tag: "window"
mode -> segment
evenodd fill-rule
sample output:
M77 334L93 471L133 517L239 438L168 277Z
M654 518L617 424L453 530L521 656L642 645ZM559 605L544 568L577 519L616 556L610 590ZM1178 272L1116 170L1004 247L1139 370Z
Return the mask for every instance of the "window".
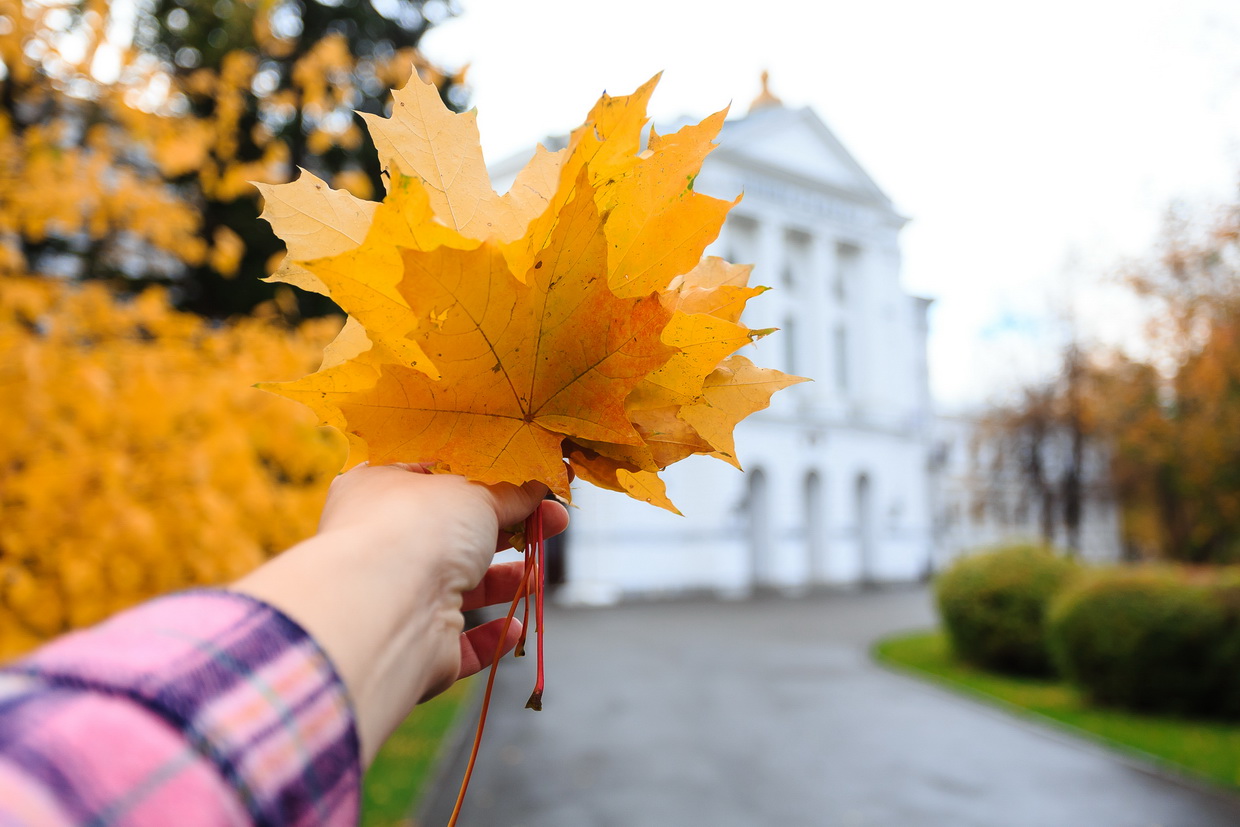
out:
M849 358L847 329L843 323L837 323L834 332L834 346L836 387L841 391L846 391L849 386L849 371L848 366Z
M794 229L785 229L783 242L783 266L781 271L782 281L785 287L794 287L801 281L804 274L809 271L811 260L811 248L812 240L811 236L802 231Z
M795 322L794 318L790 315L785 318L780 334L782 338L784 349L784 368L786 372L794 374L798 373Z
M726 239L726 248L729 252L727 260L734 263L751 263L755 261L758 253L758 225L756 221L745 216L736 215L729 218L725 229Z
M839 243L836 247L836 256L835 279L833 288L836 299L841 302L846 301L856 279L860 260L860 250L855 246L845 243Z

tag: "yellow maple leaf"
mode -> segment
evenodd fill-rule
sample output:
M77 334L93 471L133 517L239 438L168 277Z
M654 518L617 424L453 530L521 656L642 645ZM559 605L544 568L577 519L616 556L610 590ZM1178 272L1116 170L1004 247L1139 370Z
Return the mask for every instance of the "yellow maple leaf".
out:
M666 495L666 487L656 473L642 470L630 465L600 455L588 448L569 442L565 454L579 479L605 489L621 492L680 515L681 513Z
M357 394L367 391L375 386L385 365L401 365L402 361L380 344L371 342L362 325L350 316L337 336L324 350L324 357L318 372L294 381L278 383L260 383L258 387L304 404L318 416L320 424L335 428L346 435L350 451L344 467L349 468L369 458L369 448L364 440L351 432L339 406Z
M747 301L769 289L761 286L748 287L752 265L733 264L713 255L702 259L691 271L673 279L663 297L665 304L673 309L688 313L703 313L729 322L739 322Z
M803 377L792 376L773 369L759 368L744 356L731 355L706 379L701 402L680 408L679 417L691 426L715 448L713 455L739 467L735 454L733 431L736 425L748 415L768 407L771 396L780 389L809 380Z
M287 254L277 270L265 280L289 283L308 291L327 295L328 289L316 276L295 263L345 252L362 243L371 224L377 204L357 198L347 191L333 189L312 173L303 169L297 179L285 185L255 184L264 198L264 207L260 217L268 221L277 235L286 243Z
M668 136L651 135L648 147L625 174L610 174L599 192L599 207L608 213L607 234L613 250L608 263L609 281L619 296L641 295L666 289L674 278L697 266L707 245L714 241L729 210L741 199L725 201L693 191L695 177L726 117L726 109Z
M632 412L630 416L650 453L658 470L695 454L711 453L714 447L678 416L682 406L675 405Z
M433 376L437 376L435 365L417 344L405 335L418 321L398 287L405 274L400 250L431 250L439 248L474 249L479 242L435 221L427 191L418 180L396 173L387 197L374 211L372 220L362 244L339 254L298 264L323 285L333 300L361 323L373 341L380 343L406 364Z
M705 379L726 357L770 331L753 331L741 324L719 319L707 314L689 314L676 311L662 334L663 342L679 351L667 363L649 375L635 390L629 401L631 409L638 410L662 407L671 404L685 404L693 402L701 393Z
M638 161L641 150L641 134L646 122L646 107L658 81L657 75L629 96L614 97L604 94L592 109L585 122L571 133L567 147L562 151L555 187L542 214L532 220L523 238L517 238L505 246L505 253L516 272L523 272L536 254L546 243L563 207L574 196L576 184L583 171L588 173L592 182L604 187L629 170Z
M391 118L363 113L383 165L391 173L397 172L420 179L426 187L433 210L440 219L463 235L481 240L491 238L507 241L523 236L530 219L541 213L547 202L545 189L551 182L563 155L548 152L541 147L508 194L500 197L492 188L480 145L475 113L454 114L443 106L437 87L424 81L414 72L407 86L394 92Z

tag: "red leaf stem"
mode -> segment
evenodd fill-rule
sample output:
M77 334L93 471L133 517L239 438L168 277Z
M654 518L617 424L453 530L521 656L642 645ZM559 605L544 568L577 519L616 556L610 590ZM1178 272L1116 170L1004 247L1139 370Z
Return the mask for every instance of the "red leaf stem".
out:
M530 603L527 591L523 604L522 630L513 653L514 657L524 657L526 653L525 645L529 629ZM525 533L527 540L524 551L524 572L523 577L528 579L534 564L534 554L530 534L531 519L527 519Z
M490 665L487 682L480 710L478 723L470 755L451 817L447 827L455 827L464 801L478 755L494 685L498 665L502 656L505 641L519 603L527 597L531 584L532 568L527 565L522 581L511 603Z
M540 508L534 512L527 524L532 523L532 531L527 530L527 535L532 537L531 543L536 560L534 581L536 630L537 638L537 663L535 688L526 704L527 708L541 711L544 686L544 654L543 650L544 632L543 614L545 590L545 542L543 534L542 512Z
M525 521L526 541L523 578L506 614L503 628L490 665L487 682L480 710L478 723L470 755L448 827L454 827L457 823L477 759L491 699L498 666L503 654L504 643L519 604L524 604L524 618L522 632L513 655L518 656L524 654L524 644L528 628L530 589L534 590L537 643L537 673L535 690L526 706L540 711L544 680L543 665L543 605L545 554L541 505Z

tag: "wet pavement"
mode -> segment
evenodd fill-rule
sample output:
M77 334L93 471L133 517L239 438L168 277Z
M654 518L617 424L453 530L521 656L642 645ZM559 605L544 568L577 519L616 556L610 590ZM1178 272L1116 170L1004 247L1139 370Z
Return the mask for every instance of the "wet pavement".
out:
M1240 824L1240 799L1173 779L1100 748L876 666L867 655L870 642L890 632L933 625L930 597L920 589L775 600L656 603L600 609L548 609L546 711L537 714L521 708L533 682L531 658L502 667L483 749L460 824L464 827L811 827L1217 827ZM426 827L445 825L460 766L450 769L439 800L424 812Z

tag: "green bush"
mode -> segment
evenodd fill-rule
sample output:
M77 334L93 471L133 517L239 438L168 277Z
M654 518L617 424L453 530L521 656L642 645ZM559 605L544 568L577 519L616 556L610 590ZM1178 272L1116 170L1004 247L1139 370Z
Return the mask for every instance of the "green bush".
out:
M1005 547L959 559L937 579L936 588L938 606L954 651L961 659L982 667L1010 673L1038 675L1051 673L1054 669L1045 644L1045 621L1049 601L1078 568L1073 562L1058 556L1048 549L1030 544Z
M1160 567L1133 569L1112 568L1095 571L1063 591L1052 606L1048 628L1048 645L1062 673L1094 702L1141 711L1240 718L1240 580L1235 573Z

